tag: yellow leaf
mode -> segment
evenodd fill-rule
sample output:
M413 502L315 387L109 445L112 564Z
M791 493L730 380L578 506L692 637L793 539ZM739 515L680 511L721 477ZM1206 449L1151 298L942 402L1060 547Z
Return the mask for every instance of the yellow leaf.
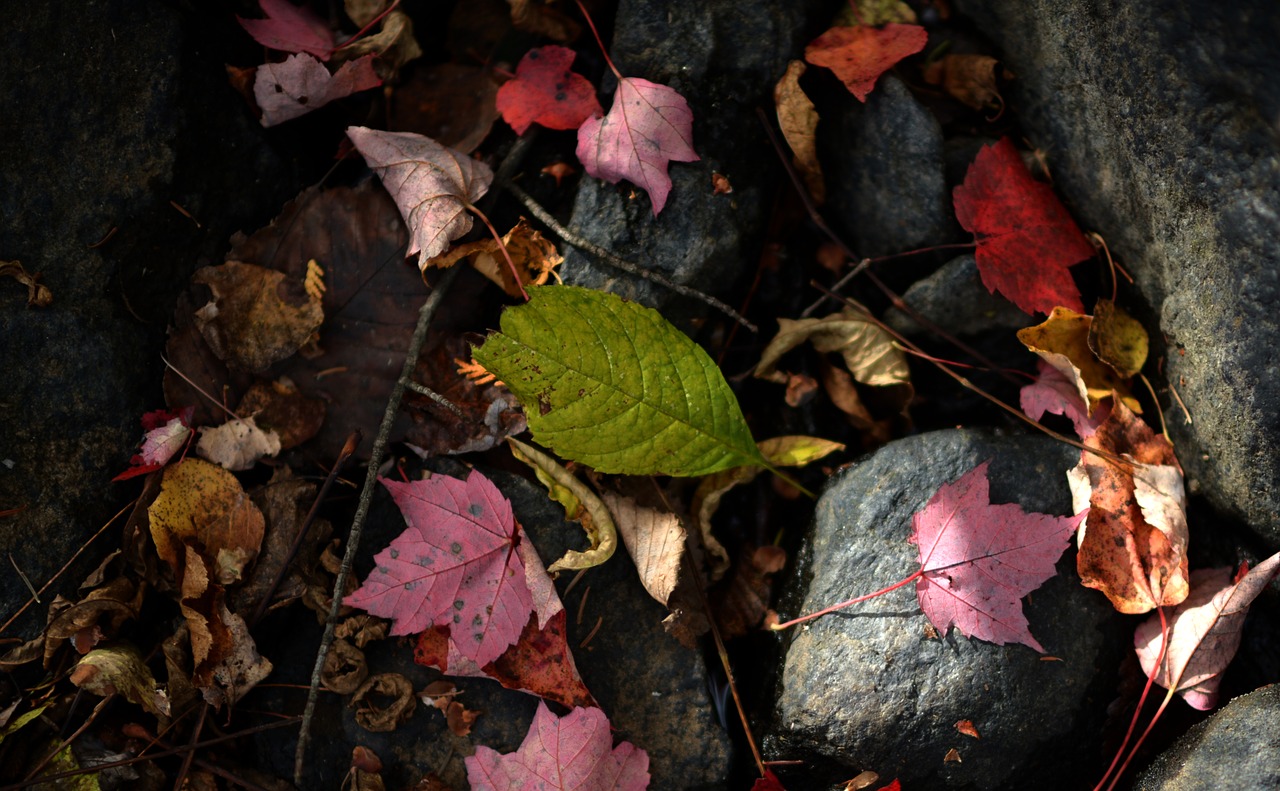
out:
M1130 378L1137 374L1146 363L1149 341L1147 332L1139 322L1110 300L1099 299L1094 308L1095 312L1087 339L1089 347L1099 359L1111 366L1121 377Z
M1088 339L1093 317L1078 314L1064 307L1056 307L1044 323L1017 331L1018 339L1075 384L1091 415L1098 402L1116 392L1132 412L1141 413L1141 406L1130 394L1128 382L1107 364L1098 359L1089 348Z
M582 510L578 512L578 519L586 531L591 545L590 549L581 552L571 550L546 569L552 573L568 569L575 570L589 568L605 562L611 557L617 546L617 532L609 510L593 491L548 455L518 440L508 437L508 441L516 458L526 463L537 471L541 480L544 473L557 487L561 487L581 504ZM565 493L553 492L553 499L564 504Z

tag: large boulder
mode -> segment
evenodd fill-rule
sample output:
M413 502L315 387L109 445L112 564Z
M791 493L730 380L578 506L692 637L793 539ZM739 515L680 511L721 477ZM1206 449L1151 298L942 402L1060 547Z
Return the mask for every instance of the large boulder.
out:
M1162 394L1165 417L1193 491L1202 492L1219 510L1246 522L1275 548L1280 548L1280 332L1280 172L1280 61L1274 56L1280 21L1273 0L1235 0L1219 3L1101 3L1094 0L960 0L959 7L1002 47L1004 60L1016 75L1008 98L1033 143L1047 154L1055 183L1085 227L1100 232L1134 278L1166 380L1185 404L1190 423L1173 394Z

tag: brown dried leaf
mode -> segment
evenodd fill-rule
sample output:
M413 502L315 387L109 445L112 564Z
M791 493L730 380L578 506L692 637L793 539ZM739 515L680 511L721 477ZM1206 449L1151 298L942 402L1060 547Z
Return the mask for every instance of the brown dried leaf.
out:
M519 30L545 37L561 43L568 43L574 41L581 35L582 29L578 23L557 9L542 0L508 0L511 10L511 22Z
M312 483L295 477L287 466L277 469L268 483L253 492L252 499L265 518L265 532L261 550L244 583L230 593L237 612L254 613L279 572L315 498L317 487ZM311 528L309 537L301 548L293 567L282 581L268 612L301 597L306 589L297 569L314 560L332 528L326 520L318 519Z
M282 377L272 382L255 382L244 395L235 411L243 418L254 418L262 430L277 433L281 449L286 450L302 443L316 435L322 427L325 416L325 405L322 400L303 395L288 377Z
M687 534L678 516L669 512L643 506L631 498L607 491L602 493L602 499L612 514L623 543L634 562L643 585L652 597L665 606L676 586L683 557Z
M394 673L385 673L370 677L354 694L349 706L356 709L355 720L362 727L372 732L392 732L413 715L417 700L411 684L404 676Z
M771 577L786 565L786 551L773 545L756 548L743 547L733 573L725 586L713 592L711 604L723 637L727 639L747 634L760 625L768 609L772 583Z
M522 285L543 285L553 276L559 280L554 270L564 260L551 242L529 226L522 216L517 225L502 238ZM464 260L512 297L521 297L522 293L496 241L491 238L455 246L443 254L424 262L423 268L446 268Z
M374 64L379 76L385 81L393 81L403 66L422 55L422 51L414 35L413 22L403 11L393 10L382 19L379 33L366 36L336 50L332 55L335 64L355 59L367 54L377 55Z
M466 709L456 698L456 686L448 681L437 681L431 683L423 690L422 697L423 702L434 706L445 714L448 727L454 735L462 737L469 735L473 723L479 717L480 713Z
M420 355L413 378L453 404L462 414L462 419L429 397L406 391L405 403L414 422L407 432L407 440L420 448L424 456L448 455L489 450L509 436L522 433L527 427L523 409L513 394L493 381L474 380L460 373L454 361L470 355L470 346L460 333L441 333L433 335L428 348Z
M281 272L237 261L229 261L221 266L200 268L192 276L192 283L208 285L213 295L212 300L194 312L196 325L214 353L231 367L249 371L260 371L292 355L313 338L324 319L321 303L306 293L304 278L290 278Z
M11 277L28 288L27 307L46 307L52 302L53 296L51 290L39 283L40 273L29 274L19 261L0 261L0 277Z
M774 97L779 125L783 135L793 154L793 161L815 203L821 206L825 200L825 183L816 148L816 129L819 119L815 106L799 85L799 80L806 70L806 64L800 60L791 60L783 76L775 86Z
M266 521L233 475L222 468L199 459L188 459L164 469L160 493L148 509L151 533L158 555L169 564L180 583L183 579L183 542L194 541L214 564L216 581L225 585L241 579L246 568L260 550Z
M83 657L70 674L70 681L79 688L103 697L120 694L127 700L158 716L169 715L169 700L164 690L159 688L150 670L135 647L126 642L110 647L91 651Z
M342 695L348 695L356 692L368 678L368 663L363 651L341 638L337 638L324 662L321 675L321 682L325 688Z
M941 86L949 95L975 110L994 108L1002 109L1004 104L997 85L996 68L1000 61L990 56L975 54L950 54L926 66L923 75L925 80L932 84Z

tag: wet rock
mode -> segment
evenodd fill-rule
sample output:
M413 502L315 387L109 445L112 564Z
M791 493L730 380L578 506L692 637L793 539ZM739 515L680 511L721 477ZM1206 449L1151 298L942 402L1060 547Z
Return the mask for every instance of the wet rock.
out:
M0 509L23 509L0 520L0 554L11 556L37 586L47 580L126 500L109 478L126 467L140 437L140 414L161 407L159 344L178 288L201 258L211 260L236 228L257 212L259 222L294 188L237 95L226 85L224 52L209 53L210 19L169 6L142 6L89 2L69 16L50 6L33 7L13 17L0 38L5 54L0 94L7 113L0 149L0 259L19 259L53 291L52 306L28 310L24 291L10 280L0 284L0 368L6 377L0 417L5 427L0 445ZM0 600L8 613L29 596L17 574L0 574ZM67 573L63 582L74 585L110 547L103 542ZM29 637L42 622L44 607L36 607L16 628ZM200 225L176 211L171 200L193 213ZM213 26L234 24L224 13ZM116 228L113 238L91 248Z
M1187 791L1206 788L1280 788L1280 685L1272 684L1249 694L1234 699L1211 717L1193 727L1160 755L1140 776L1133 787L1139 791Z
M952 216L951 203L945 182L942 131L934 115L916 101L902 81L892 75L884 75L864 105L847 96L846 109L835 118L835 132L827 132L820 123L819 136L823 143L825 170L830 198L828 211L837 226L847 234L858 254L874 258L956 240L960 231Z
M1191 3L1102 5L1084 0L963 0L958 6L1003 48L1003 61L1018 75L1007 98L1036 146L1047 153L1055 184L1085 227L1100 232L1134 277L1154 341L1169 382L1176 387L1194 422L1189 425L1176 401L1162 398L1167 422L1193 491L1201 491L1218 509L1248 523L1275 549L1280 547L1280 365L1274 351L1280 341L1280 278L1280 239L1275 232L1280 214L1280 61L1275 60L1273 43L1280 35L1280 16L1270 0L1251 0L1214 4Z
M903 300L925 318L953 335L970 336L990 331L1010 331L1033 325L1034 320L1006 299L988 291L981 281L973 255L964 255L951 260L931 275L913 284L902 296ZM884 319L893 329L910 336L928 332L903 312L891 307Z
M772 107L772 88L790 60L802 54L807 16L818 2L747 4L726 0L698 3L674 3L661 0L626 0L619 5L611 56L623 74L671 86L685 97L694 115L694 146L702 160L691 164L674 163L668 168L674 185L663 212L654 218L646 193L625 181L615 185L584 176L570 223L588 239L637 264L692 288L720 294L735 281L754 270L765 219L783 172L756 114L756 107ZM576 250L567 250L561 270L566 282L614 292L656 308L671 317L701 315L707 308L651 283L620 272ZM716 195L711 177L715 172L727 177L734 191ZM604 90L611 95L613 79L608 78Z
M941 639L930 635L912 585L797 629L784 657L774 717L765 739L766 758L808 760L805 783L836 782L870 768L886 780L897 777L905 788L1027 788L1055 777L1054 787L1084 787L1099 775L1097 737L1128 635L1103 596L1079 586L1071 550L1058 565L1058 574L1023 602L1031 631L1054 662L1023 645L998 646L952 632ZM902 580L918 567L915 548L907 543L912 517L942 485L990 458L991 501L1019 503L1025 510L1060 515L1071 511L1065 473L1078 457L1072 448L1041 437L1003 437L967 430L947 430L893 442L833 481L819 501L812 530L796 563L805 580L792 586L781 602L784 617L814 610ZM970 719L981 739L960 734L955 725ZM961 761L945 759L954 748Z

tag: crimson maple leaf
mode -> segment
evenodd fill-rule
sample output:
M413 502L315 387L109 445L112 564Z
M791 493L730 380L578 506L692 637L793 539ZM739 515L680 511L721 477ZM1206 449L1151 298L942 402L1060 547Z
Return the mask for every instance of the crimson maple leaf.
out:
M910 541L919 547L920 573L916 589L922 609L938 631L944 634L953 625L966 635L998 644L1023 643L1044 654L1044 649L1031 635L1019 600L1055 574L1055 564L1065 550L1084 514L1066 518L1025 512L1016 504L990 504L987 465L986 461L952 483L944 484L922 510L914 515Z
M670 161L691 162L700 160L692 145L692 114L685 99L674 89L639 78L624 78L619 74L619 84L608 116L590 118L579 127L576 153L587 174L615 184L624 178L641 187L649 194L654 216L658 214L664 206L672 185L667 169Z
M975 257L983 284L992 292L999 291L1027 314L1050 313L1059 305L1084 314L1079 292L1069 272L1069 267L1095 255L1094 249L1050 187L1033 179L1009 138L1005 138L981 150L967 172L964 182L953 191L957 220L976 237Z
M411 233L408 255L419 253L419 265L443 252L451 242L471 229L472 219L468 211L472 203L485 194L493 181L493 173L487 165L422 135L379 131L363 127L349 127L346 133L395 201Z
M267 63L257 68L254 85L254 97L263 114L261 122L264 127L269 127L303 115L336 100L357 92L380 86L382 82L373 69L373 55L368 55L345 63L333 74L320 62L308 54L294 54L281 63Z
M569 68L577 54L572 49L551 45L532 50L522 58L516 69L516 77L503 85L497 93L496 106L506 122L521 136L534 122L546 128L561 130L576 129L591 116L601 114L602 110L591 83L582 75L572 72Z
M1268 585L1280 570L1280 552L1250 570L1233 577L1231 568L1197 570L1190 575L1190 594L1173 612L1168 625L1169 648L1162 663L1160 657L1164 640L1159 616L1153 615L1136 629L1135 646L1143 671L1157 684L1181 694L1188 704L1197 709L1208 710L1216 706L1222 671L1228 666L1240 644L1242 626L1250 604Z
M449 627L451 637L462 655L483 667L517 641L535 606L516 544L524 539L508 502L488 479L474 470L465 481L442 475L409 483L381 479L405 517L407 529L375 557L376 567L360 588L345 598L343 603L394 621L391 633L399 636L423 631L434 625Z
M525 739L517 752L504 755L479 744L474 755L465 759L468 779L474 791L640 791L649 785L648 753L626 741L613 748L609 720L598 708L576 708L564 717L558 718L548 710L545 703L539 702L539 706Z
M335 45L332 33L325 22L304 6L297 6L287 0L260 0L260 6L266 15L266 19L249 19L237 17L238 22L259 43L269 48L293 53L307 52L323 60L328 60Z
M921 51L926 45L928 36L924 28L917 25L891 23L879 28L864 26L838 26L829 30L810 43L805 50L805 60L814 65L830 69L856 98L864 102L880 76L903 58Z

